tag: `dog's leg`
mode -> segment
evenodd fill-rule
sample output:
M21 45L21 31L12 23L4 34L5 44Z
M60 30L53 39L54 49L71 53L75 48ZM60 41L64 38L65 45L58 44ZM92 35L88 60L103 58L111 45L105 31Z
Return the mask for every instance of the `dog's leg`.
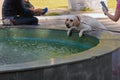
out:
M81 29L79 33L79 37L82 37L84 31L88 31L88 28L83 28L85 29Z
M72 34L72 30L76 30L78 28L75 27L71 27L73 28L69 28L67 32L67 36L71 36Z
M82 36L84 31L88 31L92 30L92 29L90 25L82 24L81 25L82 29L80 29L79 33L79 37L81 37Z

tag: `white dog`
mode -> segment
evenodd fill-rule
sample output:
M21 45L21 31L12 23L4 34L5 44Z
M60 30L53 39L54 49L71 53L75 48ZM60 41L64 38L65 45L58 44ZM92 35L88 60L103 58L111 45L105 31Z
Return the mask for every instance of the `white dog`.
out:
M82 36L84 31L90 31L98 29L106 29L103 24L99 22L94 18L87 16L76 16L75 15L68 17L65 21L66 27L69 28L67 34L69 37L70 35L72 31L72 30L76 30L79 31L79 37L81 37Z

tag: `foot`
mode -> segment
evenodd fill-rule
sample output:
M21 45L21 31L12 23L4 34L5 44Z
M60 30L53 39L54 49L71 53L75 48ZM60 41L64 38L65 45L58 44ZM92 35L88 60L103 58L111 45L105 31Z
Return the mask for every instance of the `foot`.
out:
M42 14L43 15L47 13L48 12L48 8L44 8Z

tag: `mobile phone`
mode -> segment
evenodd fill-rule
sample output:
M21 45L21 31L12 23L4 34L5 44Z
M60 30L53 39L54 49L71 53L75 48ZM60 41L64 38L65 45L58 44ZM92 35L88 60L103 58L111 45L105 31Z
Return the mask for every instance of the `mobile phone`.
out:
M108 11L108 9L105 3L104 2L104 1L99 2L101 3L102 7L103 7L107 10L105 11Z

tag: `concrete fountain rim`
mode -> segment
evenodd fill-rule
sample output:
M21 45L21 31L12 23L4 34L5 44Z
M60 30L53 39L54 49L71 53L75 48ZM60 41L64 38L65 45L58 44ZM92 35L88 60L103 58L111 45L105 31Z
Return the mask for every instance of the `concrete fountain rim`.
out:
M89 34L88 32L88 36L89 35L96 37L100 40L100 43L96 46L90 49L79 54L80 53L73 55L69 56L65 58L60 58L56 59L52 58L48 60L40 61L40 60L29 62L22 63L16 64L12 64L4 65L0 66L0 73L9 72L20 71L34 69L41 68L50 67L58 65L66 64L67 63L71 63L75 62L80 61L91 59L104 55L111 52L120 47L120 36L117 35L113 33L107 31L103 31L99 36L97 35L93 35L98 31L95 31ZM113 46L112 44L113 47L111 47L111 43L116 45ZM101 42L106 41L103 43ZM107 35L109 36L106 36Z

